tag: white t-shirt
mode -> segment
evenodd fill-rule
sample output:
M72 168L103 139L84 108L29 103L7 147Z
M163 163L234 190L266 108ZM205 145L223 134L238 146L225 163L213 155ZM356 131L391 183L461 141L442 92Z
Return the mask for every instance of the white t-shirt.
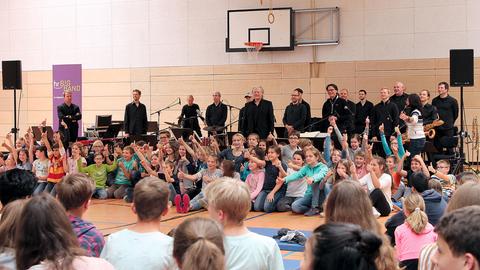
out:
M242 270L246 269L251 270L283 270L284 268L283 262L279 247L274 239L264 236L256 234L252 232L247 232L249 233L239 236L225 236L225 242L226 262L227 266L226 269L233 270Z
M176 265L173 259L173 239L170 237L160 232L140 233L128 229L124 229L109 236L101 253L100 257L105 259L113 265L117 270L138 269L146 270L153 269L176 269Z
M379 180L380 184L380 189L383 193L386 199L390 206L391 208L392 206L391 195L391 191L392 179L391 175L385 173L380 176ZM375 188L373 184L370 172L363 177L359 179L360 184L362 185L366 185L369 192L372 192Z
M48 158L43 161L39 160L41 159L37 159L33 162L33 166L35 169L35 175L38 177L46 177L48 176L49 162ZM39 180L39 182L46 182L46 179L44 180Z
M289 182L287 186L286 195L288 197L296 197L294 198L300 197L304 197L304 195L307 189L307 183L305 178L301 178L303 179L297 179L299 180ZM298 172L289 167L287 170L287 175L290 175L296 172Z

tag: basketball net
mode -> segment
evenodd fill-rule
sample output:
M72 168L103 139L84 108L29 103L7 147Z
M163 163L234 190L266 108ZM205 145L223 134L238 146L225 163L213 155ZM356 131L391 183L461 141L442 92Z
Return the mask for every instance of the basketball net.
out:
M262 49L263 45L263 43L261 42L245 42L245 45L248 56L248 58L253 60L257 59L258 55L258 52Z

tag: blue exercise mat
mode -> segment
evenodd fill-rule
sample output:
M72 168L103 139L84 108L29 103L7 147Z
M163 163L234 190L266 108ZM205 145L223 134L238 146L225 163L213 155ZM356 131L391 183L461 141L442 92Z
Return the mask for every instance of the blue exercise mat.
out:
M283 262L285 270L296 270L300 269L300 260L292 260L284 259Z
M304 250L304 246L297 244L285 242L282 242L277 239L275 239L280 249L280 250L289 251L303 252ZM279 229L274 228L252 227L248 227L248 229L252 232L265 236L270 237L276 236ZM307 231L300 231L305 234L306 238L308 238L311 236L311 232Z

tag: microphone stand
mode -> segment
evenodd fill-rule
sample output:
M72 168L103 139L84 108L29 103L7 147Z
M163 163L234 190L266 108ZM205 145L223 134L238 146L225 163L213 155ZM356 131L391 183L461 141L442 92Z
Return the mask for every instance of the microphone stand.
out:
M176 103L172 103L164 108L158 110L150 114L151 115L157 114L157 124L159 128L160 131L160 115L162 111L169 109L177 105L180 105L181 104L180 100Z
M229 126L230 130L231 133L232 129L232 124L236 122L238 122L238 120L232 123L232 108L234 108L238 110L242 110L241 109L235 106L223 103L229 108L229 123L230 124L225 127L228 127Z
M326 116L328 117L321 118L321 119L316 121L312 123L311 123L302 129L301 128L301 132L305 132L308 129L326 120L329 120L327 119L331 116Z

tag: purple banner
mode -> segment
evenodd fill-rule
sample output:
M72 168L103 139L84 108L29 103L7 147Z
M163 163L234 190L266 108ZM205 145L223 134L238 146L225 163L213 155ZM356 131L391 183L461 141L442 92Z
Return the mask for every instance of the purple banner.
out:
M53 86L52 84L53 92L53 129L58 130L59 125L59 121L57 113L57 107L64 103L64 99L63 95L64 91L72 91L72 103L78 106L82 112L82 64L72 64L70 65L52 65L53 75ZM79 126L78 135L81 136L82 132L82 123L83 122L79 121Z

